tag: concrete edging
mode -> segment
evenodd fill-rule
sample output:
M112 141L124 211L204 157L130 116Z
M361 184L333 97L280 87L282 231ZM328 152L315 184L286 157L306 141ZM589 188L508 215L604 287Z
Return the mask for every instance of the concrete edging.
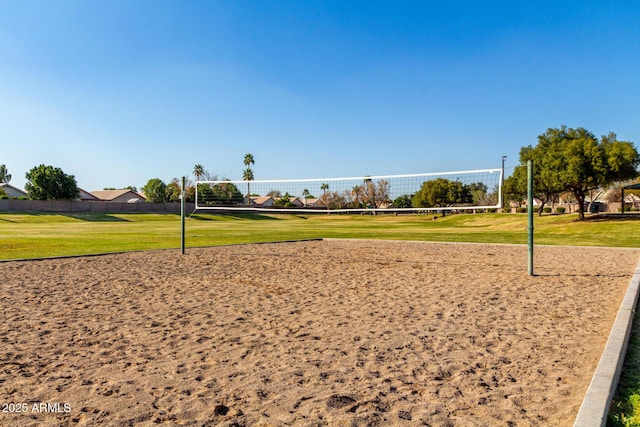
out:
M588 427L597 426L606 427L609 409L616 391L623 365L629 341L640 288L640 262L633 275L626 293L617 315L600 360L584 398L575 421L574 427Z

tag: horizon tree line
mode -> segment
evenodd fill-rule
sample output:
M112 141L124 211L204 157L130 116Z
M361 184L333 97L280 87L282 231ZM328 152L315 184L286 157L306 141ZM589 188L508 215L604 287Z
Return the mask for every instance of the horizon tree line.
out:
M579 206L578 212L580 220L584 218L586 200L594 191L634 180L639 176L640 155L632 142L618 140L616 134L612 132L599 138L584 128L569 128L564 125L559 128L548 128L546 132L538 136L538 145L522 147L520 151L520 165L516 166L512 175L505 179L503 191L505 201L522 200L526 192L526 164L528 160L534 160L534 183L535 197L541 201L540 214L546 204L553 203L563 194L570 194ZM473 203L490 206L497 197L496 191L489 192L483 183L466 184L441 178L424 182L416 193L402 195L393 200L395 207L443 207L452 205ZM44 200L78 198L79 190L74 176L65 174L60 168L42 164L31 169L26 175L29 198ZM389 203L390 185L384 179L375 183L370 179L365 178L363 183L341 193L331 191L327 183L322 183L320 199L327 209L346 207L380 207ZM180 181L176 177L167 185L158 178L151 178L142 189L148 201L179 201ZM247 181L246 201L250 204L251 182L255 179L251 166L256 163L253 154L247 153L244 157L243 181ZM232 184L210 190L223 200L237 202L239 190ZM196 164L192 172L199 182L204 176L208 180L218 180L215 176L210 175L201 164ZM0 182L8 183L12 178L5 165L0 165ZM186 199L192 202L195 198L195 187L190 181L187 186ZM302 195L305 200L309 194L306 188Z

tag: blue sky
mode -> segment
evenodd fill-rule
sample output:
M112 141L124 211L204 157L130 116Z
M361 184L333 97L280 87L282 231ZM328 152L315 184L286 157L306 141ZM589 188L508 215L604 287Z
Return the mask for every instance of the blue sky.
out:
M201 163L210 173L241 180L244 153L253 153L255 179L316 178L451 171L500 167L502 155L507 155L507 174L517 164L520 147L537 143L537 136L552 126L584 127L599 136L613 130L621 140L640 142L640 1L332 1L76 0L0 0L0 164L5 164L13 176L11 184L23 188L27 170L46 163L75 176L80 187L90 191L108 187L143 186L151 177L165 180L192 174L194 164Z

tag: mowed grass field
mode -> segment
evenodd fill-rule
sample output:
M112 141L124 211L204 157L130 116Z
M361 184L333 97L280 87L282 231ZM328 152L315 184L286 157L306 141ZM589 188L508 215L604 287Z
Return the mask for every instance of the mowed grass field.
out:
M186 247L322 238L354 238L451 242L527 244L527 214L462 214L443 217L431 215L329 215L197 214L186 218ZM180 216L175 214L33 213L0 213L0 260L23 259L141 250L180 249ZM640 248L640 215L587 216L586 221L578 221L575 214L535 216L535 245L598 246ZM609 425L620 426L640 425L640 320L636 318L625 367L609 419Z
M318 238L351 238L527 244L527 216L523 214L465 214L445 216L421 215L297 215L232 214L220 215L198 214L186 218L186 247ZM0 213L0 260L91 254L110 252L180 248L180 216L173 214L115 214L93 213L59 214L49 213ZM535 244L558 245L636 247L640 245L640 216L589 217L584 221L577 221L576 214L535 216Z

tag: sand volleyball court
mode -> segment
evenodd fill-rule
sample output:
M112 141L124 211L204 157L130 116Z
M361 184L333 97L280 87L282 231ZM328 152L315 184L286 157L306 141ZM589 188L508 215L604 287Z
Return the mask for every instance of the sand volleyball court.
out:
M0 337L0 426L176 425L269 426L370 426L379 425L484 426L572 425L640 255L638 250L550 247L536 247L536 277L528 277L526 246L445 244L334 240L192 249L184 256L172 250L53 260L0 263L1 314Z

